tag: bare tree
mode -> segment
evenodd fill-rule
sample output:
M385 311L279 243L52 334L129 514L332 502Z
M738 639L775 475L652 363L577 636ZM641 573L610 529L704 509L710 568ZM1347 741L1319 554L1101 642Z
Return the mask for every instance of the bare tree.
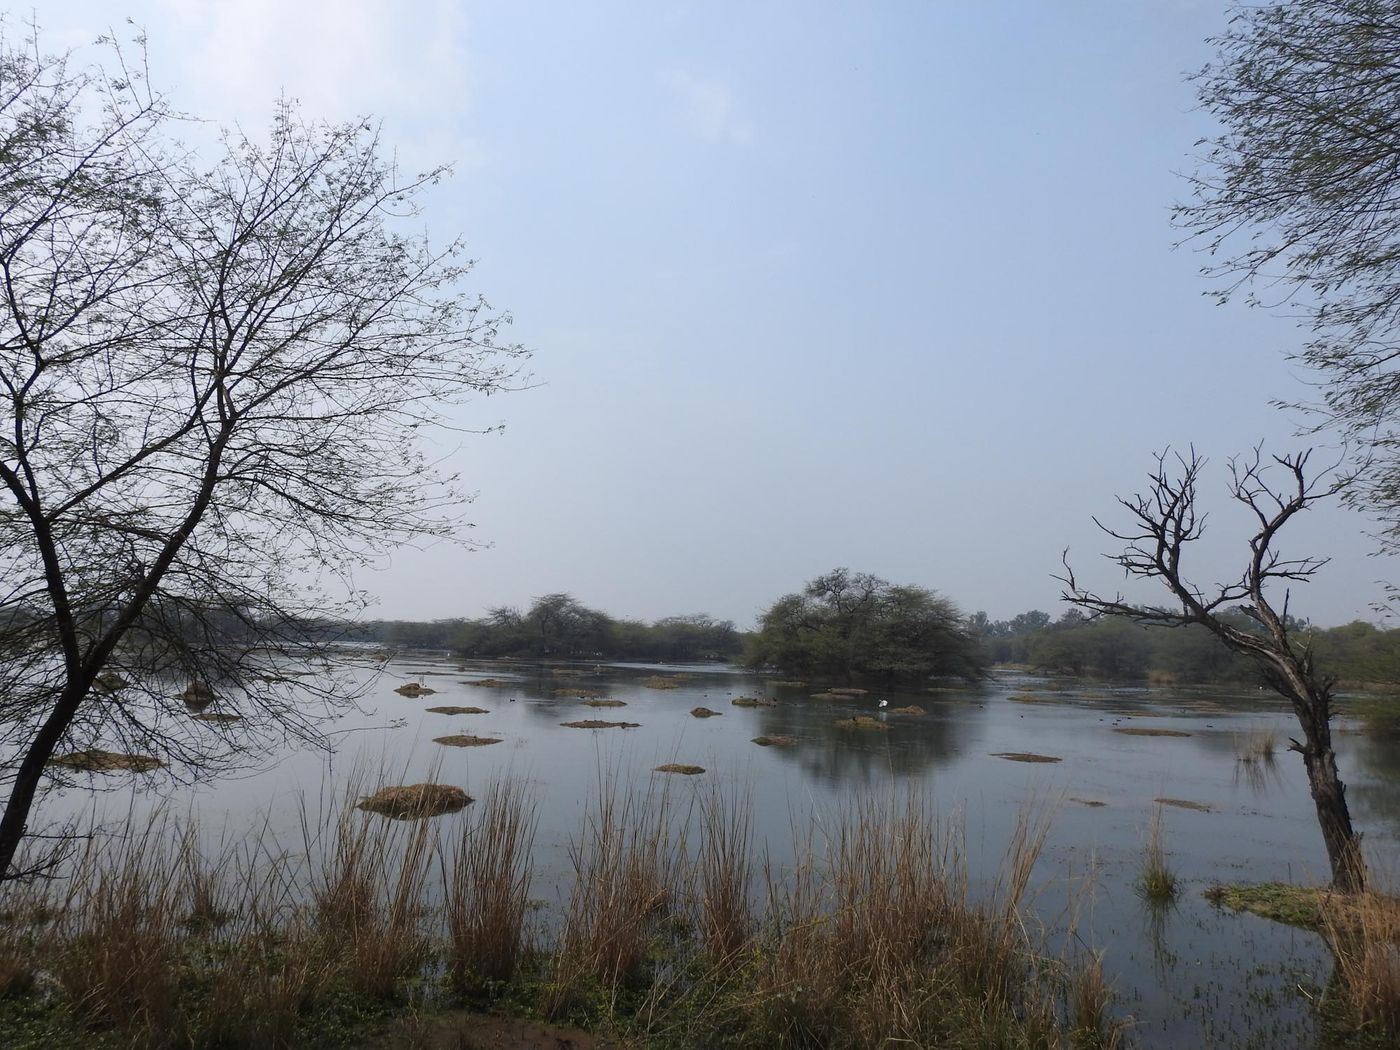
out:
M417 537L452 535L458 484L428 460L420 432L450 424L444 407L507 387L519 368L520 348L498 342L499 315L462 288L469 266L457 242L435 251L423 236L400 232L422 191L445 172L403 177L384 155L372 124L312 125L282 103L265 144L229 133L211 164L171 143L177 117L111 41L105 67L75 68L68 58L45 58L33 39L0 41L0 486L0 774L9 791L0 825L0 879L23 875L17 857L37 794L59 773L50 761L59 751L118 744L196 771L241 748L259 727L315 738L317 716L348 696L346 683L286 673L316 651L301 629L306 620L352 612L362 600L348 580L352 568ZM225 718L199 721L189 711L214 702Z
M1365 890L1366 872L1357 834L1353 829L1330 735L1334 677L1317 669L1307 640L1298 638L1288 612L1289 592L1285 589L1281 606L1275 606L1268 591L1276 584L1309 580L1327 561L1320 558L1285 559L1275 546L1279 532L1300 512L1339 493L1346 481L1329 469L1308 477L1309 452L1264 460L1258 448L1250 457L1230 461L1230 495L1252 513L1257 528L1249 540L1249 557L1239 579L1206 590L1189 581L1182 561L1188 545L1202 536L1206 517L1197 511L1197 484L1206 462L1192 450L1188 455L1159 454L1148 493L1119 501L1132 521L1122 532L1094 520L1109 535L1128 545L1113 559L1128 576L1161 581L1174 598L1170 605L1132 603L1120 595L1108 599L1080 586L1066 558L1063 599L1096 615L1122 616L1144 624L1172 627L1200 624L1212 632L1227 648L1254 659L1270 686L1289 701L1301 728L1302 740L1291 739L1291 749L1301 753L1327 851L1334 888L1349 893ZM1235 609L1243 611L1256 627L1251 630L1232 624L1220 614ZM1281 471L1287 482L1276 486L1264 477L1271 470Z

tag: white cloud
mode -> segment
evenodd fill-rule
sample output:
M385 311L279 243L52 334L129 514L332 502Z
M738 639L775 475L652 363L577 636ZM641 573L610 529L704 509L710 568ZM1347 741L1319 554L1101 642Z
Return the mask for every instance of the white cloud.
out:
M731 87L719 79L682 69L671 68L661 71L661 82L671 91L680 105L683 118L692 131L707 140L717 142L747 142L753 137L753 127L744 113Z

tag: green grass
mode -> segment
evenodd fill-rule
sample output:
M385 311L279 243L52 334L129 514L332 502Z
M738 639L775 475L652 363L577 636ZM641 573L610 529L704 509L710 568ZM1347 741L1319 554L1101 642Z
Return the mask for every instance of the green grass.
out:
M1205 890L1204 897L1215 905L1235 911L1244 911L1273 921L1308 930L1319 931L1323 926L1321 899L1326 891L1318 888L1279 883L1217 885Z

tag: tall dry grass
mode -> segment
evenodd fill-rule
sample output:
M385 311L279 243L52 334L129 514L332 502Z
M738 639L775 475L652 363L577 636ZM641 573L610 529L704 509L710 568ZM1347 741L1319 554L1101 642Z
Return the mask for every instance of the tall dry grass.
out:
M1341 992L1347 1008L1348 1019L1356 1028L1369 1029L1391 1038L1400 1036L1400 899L1380 893L1353 895L1326 894L1321 900L1324 933L1334 953Z
M546 1015L557 1016L594 988L612 992L640 981L657 927L680 897L685 849L685 828L672 811L669 794L663 790L642 793L611 783L602 785L600 801L586 814L580 836L569 848L574 880L559 932L543 1007Z
M532 871L532 854L537 823L537 808L521 781L511 779L493 784L475 807L474 821L456 842L443 878L447 888L446 921L449 945L449 968L459 988L468 988L483 980L502 982L512 979L525 942L525 922Z
M300 1046L329 1003L346 999L402 1010L410 985L432 980L447 1004L501 994L551 1015L610 1024L633 1037L679 1047L733 1045L864 1050L904 1045L1116 1046L1109 991L1097 956L1080 965L1047 959L1025 916L1049 816L1029 810L1012 837L998 877L980 895L970 888L962 840L922 796L860 799L827 819L793 819L792 864L756 861L751 797L743 791L714 789L681 806L661 786L649 793L605 783L570 847L573 887L546 943L533 944L526 927L538 810L522 783L509 779L490 788L446 844L436 834L453 823L390 821L346 807L302 814L300 841L285 846L265 824L244 841L203 856L194 830L166 820L93 846L72 873L45 941L43 964L87 1024L118 1032L130 1046L255 1048ZM38 943L0 910L0 949ZM10 984L22 995L35 963L17 949Z
M695 880L699 936L705 957L715 964L722 964L745 948L753 935L754 923L752 889L755 872L753 850L752 799L747 793L735 791L730 794L716 788L703 795L699 802L700 844Z

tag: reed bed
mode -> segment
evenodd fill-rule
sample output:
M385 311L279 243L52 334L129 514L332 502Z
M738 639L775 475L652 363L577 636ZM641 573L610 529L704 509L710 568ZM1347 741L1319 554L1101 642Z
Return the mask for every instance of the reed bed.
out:
M95 838L62 882L5 889L0 901L0 1027L22 1003L24 1045L52 1047L104 1045L148 1048L361 1046L389 1019L465 1007L511 1010L586 1025L641 1047L881 1048L891 1046L1112 1047L1120 1040L1099 958L1076 964L1045 957L1024 916L1049 821L1028 812L1008 848L1000 878L977 894L970 887L960 839L921 797L860 799L825 819L793 818L791 861L779 864L756 851L749 795L711 784L681 803L662 784L636 789L605 782L568 848L572 885L557 914L531 924L537 804L522 781L506 778L459 814L412 821L391 820L354 809L355 791L324 816L303 812L300 840L290 849L263 825L245 840L204 854L195 828L162 818L114 837Z
M1400 898L1374 892L1351 896L1324 894L1319 898L1324 934L1334 954L1340 995L1345 1007L1345 1024L1356 1031L1394 1040L1400 1035Z

